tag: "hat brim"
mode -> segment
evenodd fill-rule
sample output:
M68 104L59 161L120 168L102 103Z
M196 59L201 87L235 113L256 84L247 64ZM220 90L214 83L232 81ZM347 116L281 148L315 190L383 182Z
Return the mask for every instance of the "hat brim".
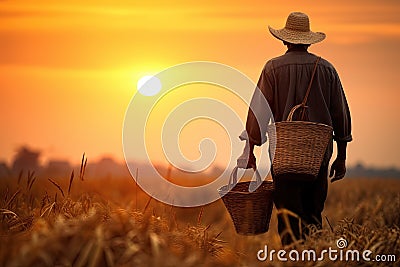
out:
M272 28L273 27L268 26L270 33L276 38L280 40L295 44L314 44L323 41L326 37L325 33L319 32L315 32L309 31L305 32L292 30L285 28L277 30Z

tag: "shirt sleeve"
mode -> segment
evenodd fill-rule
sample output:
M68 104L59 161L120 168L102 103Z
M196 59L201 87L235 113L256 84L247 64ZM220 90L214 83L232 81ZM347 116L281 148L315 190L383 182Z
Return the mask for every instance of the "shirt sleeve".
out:
M268 75L268 71L269 63L267 63L262 72L259 79L251 100L250 105L248 112L246 124L246 130L238 137L242 140L249 140L253 144L259 146L266 142L267 140L266 134L268 125L272 117L272 113L269 104L272 97L272 84L271 79L273 78Z
M352 141L351 126L351 117L349 108L345 94L339 77L336 71L334 69L333 78L334 76L333 83L333 87L331 93L332 93L331 98L331 104L330 111L332 120L332 124L334 133L334 140L338 142L348 142Z

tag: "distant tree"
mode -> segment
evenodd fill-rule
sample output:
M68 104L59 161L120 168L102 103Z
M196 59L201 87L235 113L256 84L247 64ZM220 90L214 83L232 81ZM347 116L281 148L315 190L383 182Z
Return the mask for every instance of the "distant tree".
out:
M38 171L40 167L39 162L40 155L40 151L35 151L31 149L26 146L21 146L17 151L17 153L14 158L12 165L12 171L14 174L18 173L22 170Z
M0 162L0 178L7 177L10 173L9 174L9 169L6 163L4 162Z
M90 164L88 167L88 174L89 176L102 177L120 177L125 176L130 174L126 172L126 170L125 166L119 163L112 158L108 156L105 156L98 161L98 162Z
M66 176L71 174L71 169L73 169L71 165L68 161L60 160L56 160L52 159L47 163L47 167L45 167L43 171L45 172L47 176Z

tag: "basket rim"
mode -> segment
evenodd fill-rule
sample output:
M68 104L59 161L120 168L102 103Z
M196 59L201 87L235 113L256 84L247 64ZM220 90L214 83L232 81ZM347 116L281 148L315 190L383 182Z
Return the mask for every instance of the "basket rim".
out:
M281 121L277 122L274 122L274 124L284 124L291 123L304 124L315 125L327 127L333 129L333 127L329 125L322 123L317 122L303 121Z
M245 191L247 192L239 191L233 191L234 187L230 190L223 189L226 187L229 185L225 185L221 187L218 189L218 193L223 193L224 196L229 193L234 194L242 194L244 195L261 193L267 191L271 191L271 192L275 190L274 181L272 180L265 180L261 183L263 184L266 183L273 186L273 188L266 190L251 192ZM254 182L256 181L248 181L246 182L238 182L235 186L239 184L242 184Z

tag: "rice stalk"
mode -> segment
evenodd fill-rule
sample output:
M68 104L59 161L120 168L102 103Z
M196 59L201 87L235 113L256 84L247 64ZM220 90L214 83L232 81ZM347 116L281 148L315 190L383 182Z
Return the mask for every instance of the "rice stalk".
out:
M23 169L21 169L18 176L17 184L19 185L23 175Z
M40 217L43 217L47 212L49 216L51 212L55 207L56 203L57 202L54 202L52 203L46 207L44 211L41 213Z
M198 216L197 223L199 226L201 224L201 220L203 215L204 210L204 206L202 206Z
M81 181L85 180L84 179L84 176L86 168L87 162L87 158L84 152L82 158L81 162L80 171L80 172L79 176Z
M149 198L149 199L146 204L143 211L143 214L146 213L146 209L147 210L152 199L151 195Z
M34 178L35 171L32 171L32 172L28 170L27 181L26 189L28 189L31 183L33 178Z
M4 215L12 215L14 219L15 218L18 218L18 215L14 212L10 210L6 209L0 209L0 212Z
M6 190L4 194L4 202L7 202L8 197L9 193L10 190L8 186L7 186Z
M5 205L6 210L12 203L16 198L19 193L20 193L20 189L18 189L11 197L7 202Z
M63 197L65 197L64 193L60 185L56 182L50 178L47 179L61 192L61 193Z
M325 218L330 228L331 232L332 234L333 232L333 228L327 216L325 216Z
M74 170L72 170L72 171L69 182L68 191L68 197L70 194L71 188L74 177Z
M36 177L32 177L34 178L30 181L29 185L28 190L31 191L33 185L36 180Z

